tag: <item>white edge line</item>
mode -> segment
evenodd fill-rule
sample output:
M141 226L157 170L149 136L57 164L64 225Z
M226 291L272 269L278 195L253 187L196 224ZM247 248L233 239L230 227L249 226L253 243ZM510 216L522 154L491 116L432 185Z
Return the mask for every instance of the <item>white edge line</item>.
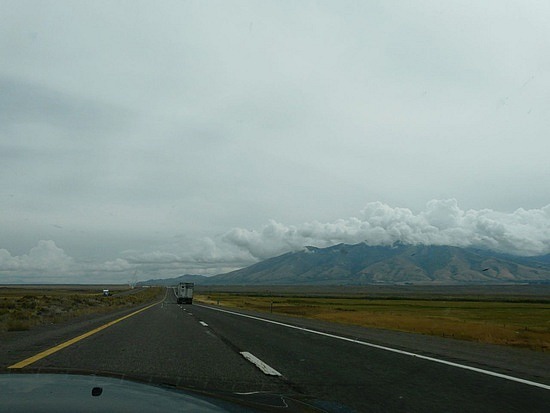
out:
M209 325L205 322L201 321L199 321L200 324L206 327Z
M244 351L246 352L240 352L241 355L246 359L252 363L261 370L264 374L268 375L277 376L281 376L281 375L278 371L274 369L252 354L248 352Z
M425 360L434 362L480 373L487 375L521 383L532 386L550 390L550 385L545 384L532 381L487 370L469 366L419 354L358 340L310 329L289 324L231 311L197 304L197 306L213 310L253 319L303 331L354 343L370 347L392 352L418 358Z

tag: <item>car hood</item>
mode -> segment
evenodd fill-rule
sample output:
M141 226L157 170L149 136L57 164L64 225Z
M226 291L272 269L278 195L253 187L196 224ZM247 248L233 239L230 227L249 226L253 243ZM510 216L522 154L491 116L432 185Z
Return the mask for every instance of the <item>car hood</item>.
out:
M219 394L201 393L172 386L137 382L126 377L111 377L98 375L37 373L10 373L0 375L0 388L2 395L0 399L0 410L16 413L33 411L46 413L53 412L114 412L129 411L152 412L200 412L207 413L230 412L267 412L283 410L297 412L320 412L327 411L308 402L282 395L269 393L231 394L223 393Z

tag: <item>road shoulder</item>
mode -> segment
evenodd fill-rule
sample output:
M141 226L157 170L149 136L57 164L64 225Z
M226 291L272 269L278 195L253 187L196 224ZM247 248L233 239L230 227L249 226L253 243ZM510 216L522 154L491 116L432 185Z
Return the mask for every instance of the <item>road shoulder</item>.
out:
M461 363L473 367L492 371L550 385L550 354L525 349L521 349L505 346L482 343L404 332L333 323L324 321L239 309L199 303L204 306L223 309L275 321L349 338L368 342L377 345L390 347L400 350L414 353L429 357L440 358L450 362Z

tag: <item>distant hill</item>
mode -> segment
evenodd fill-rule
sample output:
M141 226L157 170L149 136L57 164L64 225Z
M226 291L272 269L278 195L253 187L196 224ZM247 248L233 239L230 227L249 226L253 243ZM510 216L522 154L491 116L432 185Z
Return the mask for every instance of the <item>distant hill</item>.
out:
M279 285L284 284L307 285L351 285L416 283L427 284L459 284L539 282L550 282L550 255L535 257L518 257L496 253L485 250L444 246L430 246L397 244L393 246L370 246L363 243L352 245L340 244L328 248L306 247L300 251L287 253L280 256L268 259L239 270L211 277L201 277L188 281L206 285ZM178 283L181 278L171 279L170 284Z
M149 285L162 286L174 286L181 282L192 282L198 284L204 284L209 277L204 276L200 275L196 275L186 274L187 275L182 275L178 277L173 278L161 279L152 279L145 281L141 281L137 283L137 286Z

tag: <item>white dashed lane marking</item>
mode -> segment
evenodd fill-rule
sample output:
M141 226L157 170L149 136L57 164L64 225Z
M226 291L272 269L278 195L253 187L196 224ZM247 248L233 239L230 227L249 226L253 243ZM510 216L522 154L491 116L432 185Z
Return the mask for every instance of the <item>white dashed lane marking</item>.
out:
M281 373L271 367L250 353L248 352L240 352L241 355L246 359L252 363L261 370L264 374L268 375L277 376L281 376Z

